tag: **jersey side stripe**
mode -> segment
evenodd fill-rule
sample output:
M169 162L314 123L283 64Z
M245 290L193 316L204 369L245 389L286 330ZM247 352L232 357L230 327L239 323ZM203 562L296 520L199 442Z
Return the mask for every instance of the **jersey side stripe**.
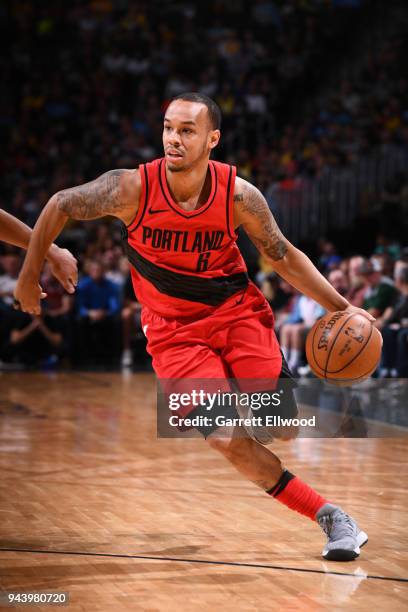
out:
M145 258L132 246L127 242L127 252L129 261L139 274L154 285L159 292L177 298L209 305L216 306L222 303L232 295L244 289L248 286L248 275L244 272L239 273L228 276L224 276L209 278L205 278L171 271L161 267Z

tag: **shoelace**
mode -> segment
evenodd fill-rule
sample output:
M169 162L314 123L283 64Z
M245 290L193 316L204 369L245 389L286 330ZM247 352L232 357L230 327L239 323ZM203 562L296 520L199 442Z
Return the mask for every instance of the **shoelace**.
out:
M332 526L331 515L325 515L321 517L320 516L319 523L323 530L326 534L328 536L330 535L331 527Z
M338 510L334 513L322 516L319 522L322 528L328 537L330 537L334 524L337 523L336 535L336 539L340 539L343 537L350 536L354 537L355 533L354 532L355 527L353 522L349 516L345 513L341 512ZM337 521L333 520L333 514L340 514L342 520L340 524Z

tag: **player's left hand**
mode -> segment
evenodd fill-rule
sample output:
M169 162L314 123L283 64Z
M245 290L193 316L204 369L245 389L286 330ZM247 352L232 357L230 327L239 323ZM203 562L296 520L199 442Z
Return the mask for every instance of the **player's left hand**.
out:
M56 246L49 255L48 260L51 272L55 278L59 281L66 291L71 294L75 292L78 280L77 259L66 249L62 249Z
M32 315L41 315L41 308L40 301L46 298L47 294L43 292L37 278L25 276L21 273L20 273L14 292L14 308Z
M345 310L345 312L353 313L362 315L363 316L373 323L376 319L370 313L363 309L355 306L349 305Z

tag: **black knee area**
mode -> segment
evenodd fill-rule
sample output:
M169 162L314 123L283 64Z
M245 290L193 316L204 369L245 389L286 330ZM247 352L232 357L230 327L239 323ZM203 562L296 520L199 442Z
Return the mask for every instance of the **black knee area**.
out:
M196 425L195 428L205 439L221 426L216 422L217 416L221 416L225 419L238 419L239 416L235 407L231 405L226 405L226 406L215 403L211 411L209 411L205 405L200 406L194 409L188 416L189 418L198 417L202 417L203 424ZM210 419L210 423L206 425L204 419L206 417Z
M265 391L251 394L251 406L253 415L261 418L262 426L267 426L272 424L270 421L268 424L268 418L275 416L281 419L292 419L298 417L298 408L292 384L283 384L278 386L274 391Z

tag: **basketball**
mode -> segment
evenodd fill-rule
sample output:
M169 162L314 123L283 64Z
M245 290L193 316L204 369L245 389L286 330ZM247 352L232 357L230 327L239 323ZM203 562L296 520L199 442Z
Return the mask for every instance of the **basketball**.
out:
M380 359L382 344L382 337L379 331L367 318L360 314L342 311L327 314L316 322L308 334L306 342L306 354L308 362L314 374L318 377L337 384L351 384L366 378L377 368Z

